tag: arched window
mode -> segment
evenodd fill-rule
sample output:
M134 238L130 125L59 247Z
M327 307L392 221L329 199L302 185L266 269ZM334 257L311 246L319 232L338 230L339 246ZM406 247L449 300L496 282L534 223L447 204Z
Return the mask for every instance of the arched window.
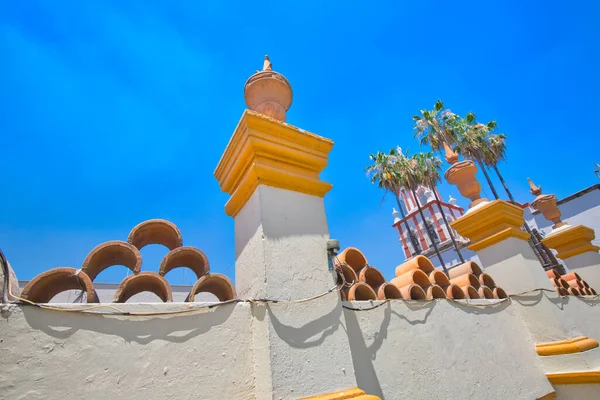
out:
M434 225L431 220L427 219L425 221L425 225L430 238L433 242L438 243L440 242L440 239L437 233Z

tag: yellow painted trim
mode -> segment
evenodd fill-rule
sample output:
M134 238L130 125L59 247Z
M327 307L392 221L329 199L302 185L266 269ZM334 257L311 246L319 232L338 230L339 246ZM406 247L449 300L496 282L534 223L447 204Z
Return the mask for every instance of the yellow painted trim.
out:
M318 395L316 396L303 398L299 400L343 400L347 399L364 400L381 400L378 396L366 395L364 391L358 388L349 389L337 392Z
M469 238L471 243L468 248L474 251L478 251L510 238L514 238L527 241L530 235L519 228L524 224L523 214L523 210L519 207L501 200L496 200L484 205L477 209L470 211L450 224L461 236Z
M537 344L536 349L539 356L549 356L582 352L599 347L599 342L586 336L576 337L576 338L553 342Z
M585 371L581 372L552 373L546 375L551 384L555 385L578 384L600 384L600 371Z
M260 184L271 186L316 196L323 197L333 186L319 179L319 174L327 165L329 152L333 146L333 141L302 130L293 126L246 109L215 171L215 175L223 191L232 195L224 210L229 215L235 217Z
M562 259L566 259L589 251L596 252L600 251L600 247L594 245L590 242L595 239L595 235L594 230L586 226L581 225L577 225L548 235L542 241L546 246L554 249L558 252L557 257Z

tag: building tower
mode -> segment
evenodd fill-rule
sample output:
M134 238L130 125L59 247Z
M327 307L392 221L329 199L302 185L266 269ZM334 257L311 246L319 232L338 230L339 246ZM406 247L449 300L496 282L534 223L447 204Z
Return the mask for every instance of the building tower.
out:
M416 198L410 190L402 188L398 195L398 204L402 209L400 213L394 208L393 212L394 220L393 227L397 229L405 258L410 258L418 254L424 255L434 260L435 255L430 238L435 241L446 262L450 266L458 263L459 259L453 248L452 242L448 231L436 202L433 191L429 188L421 186L416 191ZM464 214L464 209L456 205L456 200L450 197L448 202L440 202L449 224ZM464 245L467 241L454 231L452 231L458 245ZM422 208L425 220L421 216L418 210L417 201ZM435 187L439 199L442 197Z

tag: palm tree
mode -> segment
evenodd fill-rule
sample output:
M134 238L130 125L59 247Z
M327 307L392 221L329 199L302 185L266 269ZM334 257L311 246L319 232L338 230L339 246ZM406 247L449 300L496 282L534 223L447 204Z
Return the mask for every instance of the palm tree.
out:
M371 179L371 183L377 184L379 188L384 190L383 200L389 191L390 192L394 193L400 212L402 219L404 222L407 234L414 248L415 252L420 253L420 247L417 241L409 227L404 210L400 201L399 196L401 186L399 182L398 172L396 170L393 164L396 158L392 159L385 153L378 151L375 155L371 154L369 157L373 164L365 168L365 171Z
M490 134L487 138L488 145L487 150L484 154L484 160L485 165L492 167L496 173L504 188L511 202L515 203L514 198L507 185L497 165L500 162L505 160L506 156L506 136L503 134ZM493 123L495 128L495 122Z
M395 158L395 163L393 164L397 172L400 185L411 191L415 199L420 216L424 224L426 232L445 273L447 274L448 272L436 242L425 222L426 220L420 203L417 196L416 191L424 180L427 174L427 170L419 161L418 157L408 157L408 153L405 155L400 151L392 149L390 156Z
M440 171L442 166L442 162L439 158L434 156L432 152L427 153L420 153L414 156L419 160L419 163L425 172L422 183L431 189L434 195L436 203L441 215L455 249L462 263L466 262L455 239L453 231L448 222L445 211L442 206L438 195L436 189L437 184L442 181Z
M456 151L464 157L472 159L476 161L484 175L487 182L496 200L499 197L488 173L484 163L485 155L489 152L488 139L488 134L490 129L494 129L496 125L496 121L491 121L486 125L476 122L474 113L469 112L464 119L458 117L453 120L455 130L458 131L455 151Z
M419 140L421 146L425 145L429 145L434 151L442 153L444 148L444 143L451 145L455 144L459 139L458 134L460 130L460 118L449 109L444 110L444 103L439 99L435 104L433 110L420 110L420 116L413 116L415 135ZM438 158L434 158L438 160L439 164L430 159L428 175L428 182L424 182L434 193L438 207L443 217L444 222L452 240L453 245L461 261L465 261L453 235L435 189L437 182L441 181L439 170L441 167L441 162ZM432 153L428 158L433 158Z
M419 140L421 146L428 145L436 152L442 152L444 142L450 145L455 144L458 138L457 131L457 119L461 118L449 110L442 111L444 107L444 103L439 99L432 110L420 110L421 116L413 116L412 118L415 123L414 128L415 132L414 136Z

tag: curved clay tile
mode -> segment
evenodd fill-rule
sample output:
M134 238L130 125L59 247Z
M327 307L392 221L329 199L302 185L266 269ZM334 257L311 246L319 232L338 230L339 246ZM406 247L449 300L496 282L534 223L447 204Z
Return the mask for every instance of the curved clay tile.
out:
M209 272L209 262L205 254L200 250L194 247L188 246L179 247L169 252L162 260L159 269L159 274L163 276L173 269L180 267L186 267L194 271L199 280L204 275Z
M412 284L416 284L422 288L426 288L431 284L427 275L422 270L418 269L414 269L401 275L394 278L389 282L393 284L401 290L406 286Z
M82 269L89 277L93 281L99 273L110 266L119 265L123 265L132 270L134 274L139 273L141 266L142 259L138 249L130 244L122 241L109 241L99 245L91 251L83 262Z
M114 301L116 303L124 303L133 296L142 292L151 292L155 294L164 302L172 302L172 294L171 289L166 279L160 275L154 272L140 272L139 274L126 277L121 283L115 292Z
M450 285L449 279L445 273L439 270L433 270L429 275L429 279L432 284L436 284L442 287L445 287Z
M345 285L341 287L340 294L343 300L347 300L347 295L350 287L353 283L358 282L358 278L356 273L350 266L345 263L336 264L335 268L338 269L338 274L337 285Z
M347 284L350 285L353 283L358 281L358 278L356 273L351 267L344 263L345 264L340 264L335 267L340 269L340 271L344 278ZM340 285L344 283L341 276L338 276L337 284Z
M565 280L565 281L576 280L581 280L581 277L575 272L571 272L561 276L561 278Z
M445 291L438 285L436 284L430 284L426 289L426 298L429 299L442 299L447 298Z
M356 248L348 247L341 252L337 257L338 262L341 263L345 262L352 268L357 272L361 269L368 264L368 262L365 256L361 251Z
M480 297L478 291L474 287L470 285L466 285L461 287L466 298L469 299L479 299Z
M494 297L492 290L486 286L481 286L478 290L479 297L483 299L493 299Z
M231 281L225 275L217 274L206 274L197 280L186 299L185 302L194 302L197 294L201 292L209 292L216 296L221 302L231 300L236 298L236 293L235 288Z
M508 297L507 293L501 288L499 287L495 287L493 290L493 294L494 298L500 299L504 299Z
M551 269L546 271L547 276L552 279L558 279L560 278L560 274L554 269Z
M482 272L482 271L478 264L472 261L468 261L453 268L448 271L450 280L466 274L469 273L474 274L477 278Z
M411 271L412 270L419 269L428 274L435 269L433 265L428 258L422 255L417 255L417 256L400 265L396 267L395 271L395 275L399 276Z
M151 219L143 222L134 227L130 233L128 238L128 242L141 250L145 246L149 244L161 244L172 250L178 247L182 246L182 236L177 226L170 222L162 219Z
M385 283L385 279L382 273L375 267L368 266L363 268L360 272L359 277L359 281L367 283L375 292L378 292L379 287Z
M458 285L454 284L450 284L446 286L442 286L446 294L447 298L452 299L465 299L465 294L461 288Z
M409 284L399 289L404 300L426 300L426 294L424 290L419 285L413 284Z
M348 296L348 300L351 301L377 300L377 295L369 285L363 282L357 282L349 289Z
M81 290L86 293L87 303L98 303L98 298L93 285L92 281L86 273L82 271L77 272L76 268L70 268L62 267L49 270L37 276L26 285L21 294L21 297L35 303L48 303L56 294L69 290Z
M496 284L492 277L486 273L481 273L478 278L479 281L481 285L486 286L492 290L496 287Z
M383 283L379 288L377 292L377 297L379 300L392 299L401 299L402 297L400 291L397 287L390 283Z
M468 286L472 286L476 289L478 289L481 285L479 281L475 275L471 273L466 273L450 280L450 283L452 283L456 284L461 287Z
M562 288L566 290L570 287L568 283L564 280L559 278L552 278L551 281L554 287L557 288Z

